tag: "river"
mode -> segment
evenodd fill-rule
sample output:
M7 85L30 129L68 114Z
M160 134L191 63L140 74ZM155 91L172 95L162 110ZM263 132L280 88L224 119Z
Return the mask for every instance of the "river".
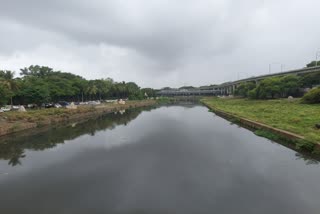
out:
M184 104L145 109L135 109L120 113L107 115L84 123L52 128L37 134L26 133L0 139L0 214L89 214L99 213L114 214L210 214L214 213L261 214L279 213L284 214L320 214L320 167L319 162L282 145L257 136L253 133L209 112L205 106Z

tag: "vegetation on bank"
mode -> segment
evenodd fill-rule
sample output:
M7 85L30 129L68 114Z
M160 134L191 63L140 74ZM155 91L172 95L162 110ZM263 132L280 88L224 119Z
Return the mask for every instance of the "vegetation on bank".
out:
M307 103L311 104L320 103L320 87L316 88L315 88L311 90L303 96L302 101L303 103Z
M258 85L254 82L246 82L239 85L236 90L235 93L236 96L240 96L245 98L258 99L288 98L288 96L299 97L303 96L304 91L300 89L308 88L312 88L320 85L320 72L314 73L306 74L301 76L291 75L287 75L279 77L272 77L264 79L258 82Z
M14 77L15 72L6 70L0 70L0 105L11 104L19 105L36 104L39 106L44 103L63 101L75 101L102 100L116 98L128 98L131 100L140 100L149 97L156 97L155 90L148 88L141 89L135 82L116 82L109 78L105 79L87 80L80 76L69 73L65 73L60 71L56 71L49 67L41 66L36 65L21 69L20 73L21 77Z
M248 119L290 132L303 136L308 141L316 143L320 143L320 129L316 129L316 124L320 124L320 104L311 105L307 104L302 104L299 99L291 100L286 99L266 100L235 99L221 98L207 98L202 100L207 105L215 109L230 113L236 116Z

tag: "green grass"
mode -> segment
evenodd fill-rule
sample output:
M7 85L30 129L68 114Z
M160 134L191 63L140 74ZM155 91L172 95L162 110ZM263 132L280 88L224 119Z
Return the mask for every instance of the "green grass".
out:
M305 137L305 140L320 143L320 130L315 128L315 124L320 123L320 105L301 104L299 100L290 101L286 99L270 100L258 100L236 99L208 98L206 98L201 101L213 108L220 110L245 118L269 125L273 127L292 132Z
M157 101L158 104L169 104L175 101L173 100L175 99L168 97L159 97L159 99Z

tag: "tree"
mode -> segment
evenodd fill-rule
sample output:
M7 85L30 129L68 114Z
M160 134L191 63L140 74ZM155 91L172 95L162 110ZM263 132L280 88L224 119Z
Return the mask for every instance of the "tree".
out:
M316 61L312 61L305 66L310 67L314 67L317 66L315 65L320 66L320 61L317 61L317 64Z
M84 100L89 98L92 99L99 99L101 100L109 97L120 98L143 99L143 93L140 88L136 83L132 82L124 83L126 82L115 82L111 79L87 80L80 76L55 70L47 66L31 65L31 66L21 69L21 78L14 78L14 73L10 71L0 71L0 104L6 104L11 97L11 103L16 102L20 104L24 104L35 103L40 105L46 102L57 102L62 100L69 101Z
M97 94L98 90L97 86L96 86L94 81L89 81L88 86L87 84L86 92L90 97L91 100L93 95L94 96Z
M280 97L281 87L281 82L279 77L269 77L271 78L267 78L261 81L255 89L250 90L248 94L250 98L259 99L266 99L271 98Z
M281 97L295 96L299 96L299 90L301 86L300 80L298 76L294 75L287 75L280 78L280 85Z
M9 99L10 99L11 95L11 93L7 87L8 86L4 85L1 81L0 83L0 106L3 105L7 104Z
M244 82L246 83L241 83L237 88L235 92L235 95L244 97L248 97L248 92L256 88L256 83L254 82Z
M52 73L53 73L53 69L49 67L46 66L32 65L27 68L20 69L21 71L20 75L26 76L30 76L43 77L48 75Z
M5 70L6 71L0 70L0 80L4 86L5 87L7 87L8 91L7 90L8 95L10 98L11 108L13 104L13 97L18 88L18 86L15 81L14 78L14 73L13 71Z
M128 82L127 84L126 82L126 95L127 95L129 99L134 100L139 99L143 99L143 95L141 91L140 92L140 88L136 83L132 82Z
M311 90L303 96L302 101L304 103L309 103L311 104L320 103L320 87L316 88L315 88Z
M156 97L156 91L154 89L150 88L145 88L141 89L141 91L144 97L145 94L147 94L148 97Z
M302 87L309 88L311 88L317 85L320 85L320 72L316 72L318 73L311 73L303 75L300 79L300 83ZM320 63L319 64L320 66Z
M50 93L49 88L47 84L43 79L35 77L30 77L25 79L22 83L22 87L17 95L24 98L24 100L28 103L34 103L38 105L39 107L43 103L49 102L50 100Z

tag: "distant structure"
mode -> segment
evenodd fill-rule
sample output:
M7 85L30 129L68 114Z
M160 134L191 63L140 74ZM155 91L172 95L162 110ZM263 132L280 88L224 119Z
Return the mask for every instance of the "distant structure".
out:
M195 88L183 88L183 87L178 89L172 88L165 88L160 90L157 94L161 96L201 96L206 95L208 96L213 95L211 96L219 95L220 93L220 91L216 89L215 90L215 86L201 86L203 87Z
M304 74L320 72L320 66L316 66L318 67L310 67L299 69L276 73L252 77L235 81L223 83L219 85L203 86L196 88L190 86L186 87L182 87L178 89L172 88L167 87L160 90L157 94L160 96L203 96L205 95L210 96L226 95L224 96L232 95L240 84L248 82L255 82L257 85L259 81L260 81L266 78L273 77L275 77L287 75L302 75Z

